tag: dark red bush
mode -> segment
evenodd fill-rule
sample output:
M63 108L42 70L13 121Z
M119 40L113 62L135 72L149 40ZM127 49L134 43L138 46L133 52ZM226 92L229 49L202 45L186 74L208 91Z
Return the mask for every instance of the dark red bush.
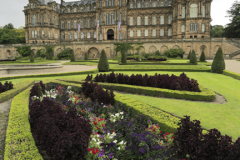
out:
M92 79L92 74L90 77L89 73L85 80L86 81L91 81Z
M112 72L112 73L106 76L106 82L109 83L116 83L117 81L116 76L114 72Z
M88 83L88 81L84 81L86 82L82 84L82 91L85 96L89 97L91 93L93 93L94 90L97 85L97 83L92 83L94 82Z
M114 98L115 94L114 96L113 91L109 91L109 90L104 91L102 87L101 86L97 86L97 88L96 86L92 94L89 96L94 103L97 100L99 103L108 104L106 105L111 104L113 105L114 103Z
M9 82L7 80L4 84L3 86L1 82L0 83L0 93L7 91L11 89L13 89L13 85L12 82L7 83Z

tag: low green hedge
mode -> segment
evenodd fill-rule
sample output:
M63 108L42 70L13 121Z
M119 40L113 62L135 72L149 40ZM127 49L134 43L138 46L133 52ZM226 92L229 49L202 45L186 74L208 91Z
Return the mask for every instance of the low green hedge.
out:
M141 94L150 96L161 97L169 98L182 99L196 101L204 101L211 102L215 100L216 98L216 94L212 91L200 85L199 86L201 92L197 92L183 91L166 89L150 87L137 86L133 85L120 84L112 83L103 83L97 82L98 84L99 85L107 89L120 91L137 94ZM59 79L59 80L68 82L73 83L80 83L81 85L85 81L69 79L65 79L63 80Z
M150 63L140 62L127 62L127 65L140 65L138 64L145 65L152 65L150 64L159 65L199 65L196 63L197 64L187 63L175 63L161 62L154 62ZM121 65L125 65L123 64L118 64Z
M13 89L7 91L2 93L0 93L0 103L1 103L10 99L20 93L24 90L30 86L34 84L34 80L28 80L21 82L17 84L13 84Z
M223 74L234 78L240 80L240 74L238 73L233 72L226 70L225 71L224 69Z
M8 77L0 77L0 81L8 80L13 79L23 78L27 78L42 77L46 77L61 76L66 76L75 75L90 74L98 73L98 69L93 69L95 70L86 71L76 72L60 73L51 73L47 74L31 75L16 76Z
M111 68L110 71L117 71L115 72L120 71L145 71L143 72L150 71L169 71L184 72L211 72L211 69L174 69L168 68L170 69L165 69L149 68L144 68L146 69L142 68L144 69L138 68L131 68L133 69L129 68Z

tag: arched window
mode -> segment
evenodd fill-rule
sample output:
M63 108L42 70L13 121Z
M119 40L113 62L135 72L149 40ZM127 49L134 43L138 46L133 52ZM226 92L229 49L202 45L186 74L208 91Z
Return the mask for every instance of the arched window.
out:
M198 14L198 5L196 4L191 4L190 7L190 18L196 18Z
M34 32L33 30L32 32L32 38L34 38L35 37Z
M88 7L87 5L87 11L91 10L90 9L89 5Z
M44 30L42 30L42 38L44 38Z
M172 36L172 31L170 27L168 30L168 36Z
M96 31L94 31L94 38L96 38Z
M185 7L182 7L182 18L185 18Z
M35 38L37 38L37 30L35 30Z
M74 34L74 39L77 39L78 37L78 35L76 31Z
M137 25L141 25L141 17L137 17Z
M205 32L205 24L202 24L202 32Z
M130 17L130 26L134 25L133 24L133 17Z
M130 30L130 37L133 37L133 30Z
M137 36L140 37L141 37L141 30L137 30Z
M152 36L156 36L156 29L153 29L152 32Z
M169 15L168 18L168 24L171 24L172 20L172 15Z
M145 7L148 7L148 3L145 3Z
M122 40L122 33L120 31L119 35L119 39Z
M50 36L50 31L48 31L48 38L50 38L51 34Z
M99 0L99 7L102 7L102 0Z
M87 32L87 38L90 38L90 32Z
M202 17L205 17L205 6L202 6Z
M115 14L113 12L111 15L111 24L115 24Z
M184 33L185 31L185 25L183 23L181 27L181 32Z
M80 11L83 12L83 7L80 7Z
M122 0L119 0L119 6L122 6Z
M122 15L123 14L119 13L119 21L122 22Z
M102 40L102 34L100 32L100 40Z
M84 25L83 20L81 20L80 25L81 28L84 28Z
M74 27L76 30L77 26L77 21L74 21Z
M130 6L130 8L133 8L133 3L131 3Z
M148 30L146 28L145 33L145 37L149 36L148 35Z
M36 26L37 22L36 15L33 15L32 20L32 25L35 26Z
M145 16L145 25L148 25L148 16Z
M62 29L64 29L64 22L62 22Z
M164 29L160 29L160 36L164 36Z
M82 31L81 33L81 39L85 38L84 37L84 33Z
M106 24L109 24L110 20L109 14L107 13L105 17Z
M68 8L68 13L70 13L70 8Z
M152 19L152 25L156 25L156 16L153 16Z
M71 35L72 34L68 33L68 39L71 40Z
M164 24L164 16L160 16L160 24Z

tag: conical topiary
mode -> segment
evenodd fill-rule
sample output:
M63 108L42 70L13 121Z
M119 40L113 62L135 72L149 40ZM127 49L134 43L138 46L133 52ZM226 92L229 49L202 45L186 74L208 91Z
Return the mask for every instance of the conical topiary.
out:
M121 63L123 64L127 64L126 52L125 54L124 50L121 54Z
M109 71L109 65L108 60L106 54L104 50L102 50L98 65L98 68L99 72L105 72Z
M197 63L197 59L195 51L193 50L190 55L190 63L196 64Z
M85 52L84 59L84 60L88 60L88 56L87 52Z
M222 48L220 47L216 53L216 54L213 61L211 68L212 73L223 73L223 70L225 70L225 62L224 60Z
M71 62L75 62L75 56L73 52L71 54Z
M205 54L203 50L200 57L200 61L203 62L205 62L206 61L205 56Z
M190 59L191 51L190 49L187 59Z
M34 61L34 55L35 54L31 53L30 58L30 62L33 63Z

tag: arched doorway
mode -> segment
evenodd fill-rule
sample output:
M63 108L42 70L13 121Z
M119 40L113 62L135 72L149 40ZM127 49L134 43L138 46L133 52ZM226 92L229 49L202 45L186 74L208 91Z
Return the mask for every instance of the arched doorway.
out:
M107 32L107 40L114 40L114 31L111 29L110 28Z
M88 51L88 58L92 59L95 58L100 58L100 54L98 49L94 47L91 47Z

